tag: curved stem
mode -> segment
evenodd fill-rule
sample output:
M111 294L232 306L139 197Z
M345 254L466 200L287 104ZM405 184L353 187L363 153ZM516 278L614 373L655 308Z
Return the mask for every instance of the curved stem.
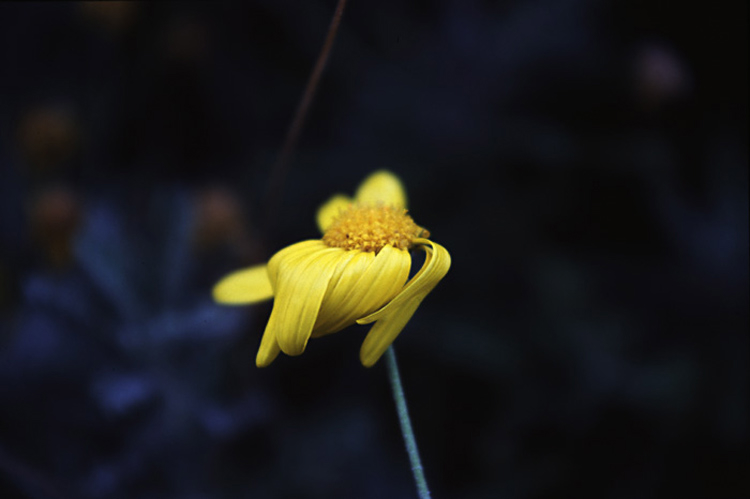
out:
M391 345L386 352L386 363L389 375L390 382L396 406L402 432L410 462L418 493L420 499L429 499L431 495L425 478L423 469L412 427L401 382L397 363L393 347Z

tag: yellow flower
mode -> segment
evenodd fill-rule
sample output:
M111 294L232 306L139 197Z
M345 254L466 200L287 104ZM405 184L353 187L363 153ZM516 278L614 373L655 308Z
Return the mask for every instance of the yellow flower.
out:
M349 325L374 323L360 349L360 361L368 368L377 361L399 334L425 297L447 273L451 260L448 250L426 238L430 235L407 215L405 193L399 179L389 172L380 171L372 174L361 184L353 200L343 194L335 196L318 209L317 222L323 235L322 239L302 241L280 250L265 264L237 271L226 276L214 287L213 295L216 302L235 305L255 303L274 298L274 305L255 360L258 367L268 366L281 351L291 356L302 355L309 339L340 331ZM407 282L412 263L409 249L424 249L426 257L422 268Z

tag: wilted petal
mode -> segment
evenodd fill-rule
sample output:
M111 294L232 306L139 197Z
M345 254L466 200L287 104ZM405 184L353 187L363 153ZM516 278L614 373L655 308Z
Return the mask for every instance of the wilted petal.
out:
M313 336L317 337L337 331L355 323L357 319L380 308L400 292L408 278L412 258L407 251L385 246L378 254L362 252L349 252L354 254L348 264L332 281L323 303Z
M374 173L367 177L360 186L357 191L355 197L356 202L363 204L376 204L381 203L387 205L392 205L399 208L406 208L406 195L402 184L398 177L387 171L382 170Z
M379 359L388 347L395 339L412 316L421 302L432 290L448 271L452 260L447 250L438 244L426 239L417 239L416 241L426 253L426 261L418 273L407 283L402 292L381 309L370 315L357 320L357 324L366 324L376 321L364 340L360 353L360 359L363 365L370 367Z
M273 298L273 291L269 277L266 264L262 264L234 272L221 279L213 288L213 297L216 302L231 305L250 304L267 300Z
M267 331L262 337L260 346L256 358L256 367L265 367L271 364L273 360L277 357L280 351L280 348L276 339L273 333Z
M348 299L357 293L358 283L371 266L375 259L375 254L370 252L345 251L351 257L345 265L339 268L331 281L320 311L312 336L316 337L337 331L345 326L334 329L334 325L341 324L348 314L341 308L349 305L350 309L354 304ZM356 317L350 320L352 324Z
M323 299L338 262L345 250L337 248L329 248L324 246L324 248L301 256L292 255L293 263L289 263L285 258L278 263L280 268L276 280L274 306L264 334L275 338L281 350L288 355L300 355L304 350L311 334Z
M282 249L272 256L268 263L268 275L272 288L276 289L278 275L281 267L285 268L292 267L298 259L327 248L320 240L306 240L291 245Z

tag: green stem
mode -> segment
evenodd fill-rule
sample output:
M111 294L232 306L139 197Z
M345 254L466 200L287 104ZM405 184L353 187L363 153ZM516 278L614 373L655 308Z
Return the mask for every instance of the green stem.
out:
M391 345L386 352L386 363L402 432L411 465L411 469L415 480L418 493L420 499L429 499L431 496L425 477L412 427L402 386L394 350Z

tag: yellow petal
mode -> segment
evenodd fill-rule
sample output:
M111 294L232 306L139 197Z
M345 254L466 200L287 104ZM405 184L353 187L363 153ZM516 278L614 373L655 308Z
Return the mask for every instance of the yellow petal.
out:
M360 350L360 359L363 365L367 367L373 366L402 330L417 309L421 302L446 274L450 267L451 259L447 250L438 244L426 239L417 239L416 241L426 253L426 261L418 273L412 278L398 295L381 309L370 315L357 320L357 324L365 324L377 321L368 333Z
M384 170L380 170L367 177L359 187L356 193L355 198L358 203L369 204L375 204L382 203L386 205L392 205L399 208L406 208L406 195L402 184L399 178L393 174Z
M331 298L339 285L342 284L342 280L347 281L346 277L353 267L360 266L363 272L370 263L364 263L361 258L365 253L354 251L344 251L338 262L321 305L311 337L316 338L334 331L327 331L323 326L332 320L332 316L338 316L340 309L331 306L332 303ZM371 253L370 256L375 257Z
M338 214L352 203L352 199L339 193L331 198L318 209L317 216L317 224L319 229L323 234L326 231Z
M267 300L273 297L273 291L269 278L266 264L262 264L234 272L221 279L213 288L213 297L216 302L224 304L233 305L256 303Z
M273 309L264 333L274 338L283 352L291 356L299 355L303 352L309 339L323 299L337 264L345 250L338 248L329 248L320 242L323 247L310 253L292 255L287 263L283 258L279 263L278 275L276 277L275 297Z
M291 265L297 260L327 247L323 244L321 240L306 240L291 245L282 249L272 256L268 263L268 274L272 289L276 288L278 274L281 267L287 267Z
M277 357L280 351L280 348L275 336L271 333L265 332L262 338L260 346L256 358L256 367L265 367L271 364L273 360Z
M375 260L376 255L372 252L350 251L344 252L352 257L342 268L337 269L337 273L332 280L324 298L313 335L317 337L340 330L343 326L338 325L346 321L348 314L344 308L348 303L350 307L356 305L352 300L352 295L358 289L357 285ZM356 317L352 317L349 324L353 324ZM361 292L364 288L359 288ZM334 329L335 324L338 328Z
M354 255L349 262L332 281L322 305L313 336L316 337L335 332L355 323L356 319L379 309L401 291L408 277L411 264L411 257L408 251L395 248L387 245L377 254L353 251Z
M281 262L288 266L324 248L320 240L307 240L289 246L281 250L274 255L269 262L268 267L268 276L271 283L272 287L276 286L278 272ZM278 356L280 349L276 336L276 330L266 328L256 357L256 365L259 367L265 367L271 364L274 359Z

